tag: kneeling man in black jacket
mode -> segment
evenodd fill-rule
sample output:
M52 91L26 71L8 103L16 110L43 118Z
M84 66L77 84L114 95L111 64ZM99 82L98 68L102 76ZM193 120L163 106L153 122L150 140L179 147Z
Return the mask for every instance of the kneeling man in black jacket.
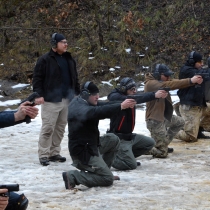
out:
M106 134L100 137L98 126L99 120L102 119L109 118L116 113L118 113L122 110L134 107L137 102L133 99L127 99L121 102L99 102L99 90L93 82L87 81L82 87L80 97L76 97L70 102L68 113L68 128L69 132L68 136L69 140L69 151L75 167L81 171L71 170L62 174L66 189L73 189L77 185L83 184L88 187L101 186L109 186L113 184L113 180L119 180L119 177L113 175L110 169L120 145L120 141L118 137L111 133Z
M109 132L113 133L119 137L121 141L120 142L120 148L117 154L112 166L117 169L122 170L129 170L136 169L137 166L140 165L140 162L136 162L135 158L145 154L158 155L161 151L154 147L155 143L154 139L140 134L133 133L135 125L135 110L136 110L135 106L128 109L120 111L120 114L116 114L111 117ZM169 94L164 90L159 90L156 92L152 92L144 93L136 95L137 90L136 89L136 84L133 79L129 77L124 77L120 83L120 87L113 90L108 96L108 100L113 101L122 101L128 98L135 98L138 104L154 100L158 98L164 98Z

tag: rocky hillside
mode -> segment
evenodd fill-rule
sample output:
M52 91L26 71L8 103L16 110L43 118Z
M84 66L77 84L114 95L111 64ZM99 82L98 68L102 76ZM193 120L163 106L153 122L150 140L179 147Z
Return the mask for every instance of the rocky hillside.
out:
M188 54L193 50L199 51L203 56L205 62L210 52L210 30L209 26L210 20L210 12L209 2L205 0L203 1L192 0L188 1L180 0L164 0L160 1L152 0L143 0L139 1L129 0L67 0L47 0L43 1L35 0L2 0L0 7L0 36L1 40L0 57L0 69L0 78L14 78L21 81L26 81L28 76L32 71L38 57L50 49L49 41L52 33L57 32L62 33L67 37L69 44L69 49L78 62L78 69L81 82L88 79L95 80L107 80L119 76L132 75L147 71L151 71L156 63L166 63L173 71L178 71L180 67L185 61ZM109 68L114 68L115 70L110 73ZM137 79L142 79L140 75Z

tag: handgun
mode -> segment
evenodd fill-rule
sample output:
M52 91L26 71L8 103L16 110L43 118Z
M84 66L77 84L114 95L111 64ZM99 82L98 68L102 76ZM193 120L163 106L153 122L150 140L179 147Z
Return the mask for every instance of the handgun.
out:
M32 94L27 97L27 98L22 101L21 101L19 105L20 105L25 102L28 101L32 103L28 106L34 106L35 104L35 99L39 97L39 94L37 92L33 92ZM31 122L31 118L28 116L27 115L25 119L27 124Z
M0 185L0 189L8 189L8 193L12 192L13 191L19 191L19 184L2 184L4 185ZM0 193L0 196L6 197L9 195L6 193Z
M200 76L204 79L208 79L209 77L209 73L195 73L195 75L199 75Z
M170 90L170 88L168 87L162 87L157 90L163 90L169 92Z
M135 99L139 98L139 95L127 95L127 99L132 99L137 100Z
M39 95L37 92L33 92L32 94L27 97L27 98L22 101L21 101L19 105L20 105L25 102L27 101L31 102L31 105L29 106L33 106L35 103L35 99L40 96Z

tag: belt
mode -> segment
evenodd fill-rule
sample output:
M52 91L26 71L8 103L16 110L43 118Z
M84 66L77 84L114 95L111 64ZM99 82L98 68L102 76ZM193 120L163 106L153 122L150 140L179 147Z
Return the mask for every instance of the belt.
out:
M182 104L181 106L183 110L187 110L188 111L193 108L193 109L197 109L200 110L204 107L202 106L195 106Z
M192 108L202 109L204 107L202 106L189 106Z

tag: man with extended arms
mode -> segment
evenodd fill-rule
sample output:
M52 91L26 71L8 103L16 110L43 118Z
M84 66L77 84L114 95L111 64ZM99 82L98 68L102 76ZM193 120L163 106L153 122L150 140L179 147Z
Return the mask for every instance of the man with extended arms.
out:
M120 111L120 113L115 113L111 118L109 131L107 132L116 134L120 139L120 148L112 165L115 169L124 170L136 169L137 165L140 165L140 163L136 162L136 158L149 152L151 154L155 155L161 152L157 149L153 147L155 143L154 139L140 134L133 133L133 131L135 126L135 122L136 106L126 109ZM165 90L160 90L156 92L144 93L136 95L136 84L133 79L129 77L124 77L120 82L120 87L113 90L108 96L108 100L113 101L123 101L128 98L134 98L138 104L153 100L158 100L158 98L165 98L168 94Z
M193 51L189 55L187 60L184 66L180 69L179 76L180 79L188 78L192 78L195 74L207 74L205 78L203 75L204 83L186 87L181 87L177 93L178 97L179 95L180 103L179 110L181 115L185 122L184 129L179 131L179 132L176 136L176 138L180 139L187 142L194 142L198 140L198 138L206 138L206 136L202 133L203 129L203 125L205 114L207 107L205 95L205 84L209 77L209 73L208 69L203 69L202 66L203 66L202 55L197 52Z
M125 109L134 107L136 103L134 99L128 99L122 102L117 102L113 103L109 102L99 102L99 88L92 82L86 82L82 87L81 96L73 99L69 106L68 117L68 127L69 132L68 136L69 140L69 151L75 167L80 170L72 170L62 173L66 189L73 189L77 185L83 184L88 187L101 186L107 186L112 185L113 181L120 178L115 176L114 177L110 169L116 154L119 148L120 142L118 137L111 133L105 134L104 136L100 136L98 128L98 124L100 119L110 118L114 114L119 112Z
M172 148L168 149L168 146L178 132L179 130L183 128L185 122L181 117L173 115L173 109L171 97L170 92L166 98L161 98L157 100L150 101L146 103L146 121L147 127L150 132L152 137L154 138L156 143L155 147L162 152L160 154L154 155L154 157L163 158L167 157L168 152L173 152ZM147 92L156 91L160 89L168 87L171 90L193 86L196 84L201 84L203 80L201 76L193 76L192 78L180 79L182 80L176 79L170 79L170 77L173 73L166 65L162 64L157 64L153 73L147 73L145 76L145 84L144 91Z

